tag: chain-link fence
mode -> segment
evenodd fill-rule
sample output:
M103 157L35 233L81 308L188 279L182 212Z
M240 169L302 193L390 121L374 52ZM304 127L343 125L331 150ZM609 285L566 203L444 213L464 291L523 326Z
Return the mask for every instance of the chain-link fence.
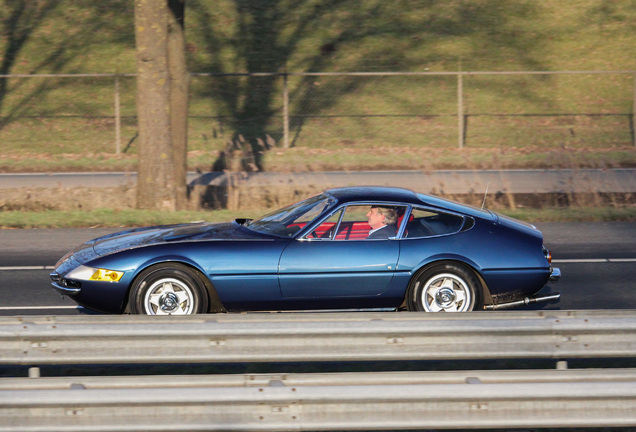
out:
M189 150L218 151L233 139L246 139L266 147L347 148L400 147L481 148L534 147L549 148L585 146L609 147L635 145L636 71L585 71L577 72L320 73L258 74L192 74L189 116ZM47 153L77 155L136 151L135 75L94 74L90 75L0 75L0 135L4 152Z

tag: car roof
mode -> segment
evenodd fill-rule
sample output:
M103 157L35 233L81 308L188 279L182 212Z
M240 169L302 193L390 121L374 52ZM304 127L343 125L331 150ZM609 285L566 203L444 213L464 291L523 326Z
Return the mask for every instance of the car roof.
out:
M418 205L425 205L457 212L479 217L493 218L492 212L480 209L450 200L422 193L417 193L408 189L395 187L373 186L358 186L329 189L324 192L333 197L340 203L344 203L358 201L382 201Z
M325 192L335 198L340 202L360 201L362 200L412 203L414 204L423 202L418 197L416 193L410 190L402 188L377 186L358 186L356 187L350 187L329 189Z

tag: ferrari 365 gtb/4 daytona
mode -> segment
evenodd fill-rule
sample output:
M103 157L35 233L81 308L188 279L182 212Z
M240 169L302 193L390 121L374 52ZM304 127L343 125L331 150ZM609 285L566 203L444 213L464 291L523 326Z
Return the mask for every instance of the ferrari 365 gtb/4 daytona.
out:
M227 223L193 223L130 229L86 242L62 258L51 275L54 288L84 307L103 312L161 315L193 314L240 311L339 310L400 310L434 312L459 312L510 307L536 302L557 301L559 294L550 292L546 284L559 280L560 270L551 266L551 253L544 247L542 233L531 225L488 211L403 189L376 187L353 187L329 190L254 220L240 219Z

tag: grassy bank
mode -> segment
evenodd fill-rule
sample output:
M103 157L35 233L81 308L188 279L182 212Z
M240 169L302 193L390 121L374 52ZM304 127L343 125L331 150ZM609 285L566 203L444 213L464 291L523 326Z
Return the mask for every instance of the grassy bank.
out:
M630 115L633 109L633 75L466 75L463 82L466 149L457 150L457 76L290 76L288 80L291 149L282 149L283 79L279 76L229 76L238 72L354 72L557 71L633 71L636 54L636 11L629 3L598 0L517 0L488 2L451 0L423 2L342 1L270 2L251 0L239 3L223 0L213 4L189 3L186 17L188 70L226 75L194 76L191 83L189 134L189 168L207 170L216 163L228 142L242 136L254 149L260 170L396 169L552 167L564 152L583 166L635 166ZM0 171L131 171L136 169L137 135L134 76L120 77L121 155L115 152L114 77L29 77L1 78L0 99L0 138L3 144ZM11 2L4 13L17 18L0 22L0 55L5 57L3 74L136 73L133 4L123 0L96 3L63 0L38 2L31 14L17 14L24 1Z
M423 2L400 0L274 2L221 0L213 3L189 2L186 15L187 61L189 71L217 74L192 76L189 106L189 170L223 169L229 143L241 149L243 168L277 172L327 171L546 168L611 168L636 166L636 149L633 145L633 74L636 51L636 10L629 3L600 0L497 0L489 1L438 0ZM58 74L134 74L136 70L133 4L128 1L91 2L66 0L37 2L24 14L25 0L6 3L5 19L0 21L0 54L4 59L2 75L22 74L0 80L0 172L137 171L136 85L134 76L95 76L62 76ZM45 203L0 195L0 227L131 226L198 220L229 220L237 215L220 212L157 214L134 211L134 190L115 190L104 196L80 189L58 192ZM634 220L631 207L591 208L582 206L566 209L499 209L523 220ZM620 71L609 74L469 75L462 77L465 148L458 149L458 77L443 74L460 71ZM270 77L262 72L388 72L436 72L441 75L397 76L289 75L285 93L281 76ZM284 94L288 94L290 148L282 148ZM117 154L115 142L115 87L119 90L121 149Z

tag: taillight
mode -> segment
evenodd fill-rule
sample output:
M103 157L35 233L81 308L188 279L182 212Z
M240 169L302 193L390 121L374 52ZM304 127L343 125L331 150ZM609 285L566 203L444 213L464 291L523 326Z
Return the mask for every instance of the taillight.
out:
M552 260L552 255L550 251L544 247L544 255L549 264L551 264Z

